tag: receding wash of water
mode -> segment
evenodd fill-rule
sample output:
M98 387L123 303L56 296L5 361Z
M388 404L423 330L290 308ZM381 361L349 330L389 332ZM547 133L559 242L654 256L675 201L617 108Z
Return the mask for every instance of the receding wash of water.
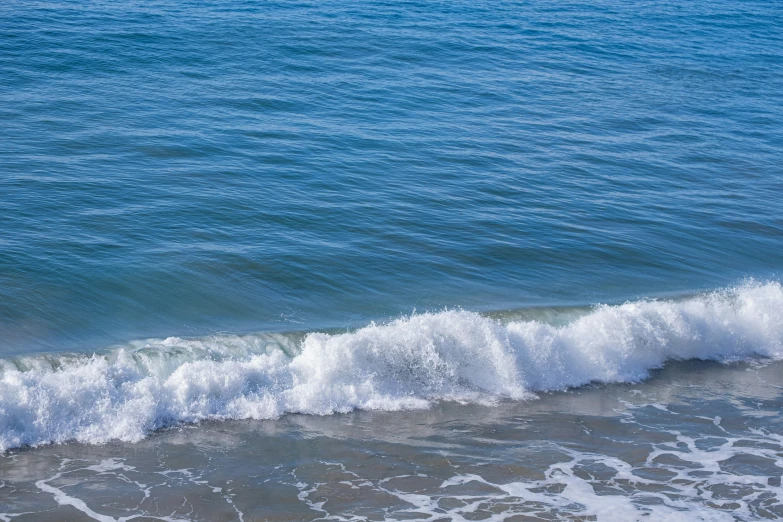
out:
M751 521L783 519L783 4L775 1L329 0L9 0L0 4L0 522L161 520L178 521Z

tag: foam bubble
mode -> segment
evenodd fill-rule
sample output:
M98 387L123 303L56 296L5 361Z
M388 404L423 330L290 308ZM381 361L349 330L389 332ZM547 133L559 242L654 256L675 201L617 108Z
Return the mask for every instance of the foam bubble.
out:
M392 410L422 408L438 400L490 403L498 400L530 398L535 391L557 390L593 382L623 382L643 380L651 369L661 367L667 360L699 358L724 362L757 357L781 358L783 351L783 288L779 282L749 284L680 301L639 301L616 306L601 305L561 327L537 321L503 322L467 311L449 311L416 315L342 334L217 336L192 339L171 338L132 343L99 356L30 357L0 363L0 449L73 440L98 444L113 439L136 441L158 428L180 422L195 422L207 419L269 419L288 413L325 414L362 409Z

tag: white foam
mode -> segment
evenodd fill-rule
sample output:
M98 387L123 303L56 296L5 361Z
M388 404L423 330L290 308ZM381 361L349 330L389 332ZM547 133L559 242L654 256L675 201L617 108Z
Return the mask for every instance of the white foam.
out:
M479 518L471 515L481 509L481 520L500 521L510 519L517 515L532 519L551 518L554 514L559 519L586 518L612 522L656 520L727 522L735 520L757 520L760 494L766 495L761 505L779 506L781 488L767 485L767 477L736 475L720 470L706 474L702 468L685 470L656 464L648 466L678 474L675 479L659 481L644 478L637 473L641 470L614 456L582 452L553 444L561 459L542 470L544 477L540 479L524 478L509 482L493 482L476 473L455 474L434 488L404 481L412 475L399 475L369 481L338 463L342 470L343 483L353 489L363 488L362 498L366 499L378 494L399 499L403 504L395 513L417 514L419 518L465 521ZM299 490L299 499L326 519L345 520L365 520L354 513L328 512L323 500L334 494L333 488L325 483L293 483ZM742 439L734 439L716 450L718 459L736 455L774 455L781 448L756 450L752 448L731 446ZM594 476L585 470L598 464L606 470L603 479ZM661 454L688 454L692 444L686 450L665 448ZM721 494L720 487L742 485L743 489L733 487ZM732 505L732 510L715 508L724 504ZM475 485L486 486L476 490ZM693 441L684 437L681 441Z
M361 408L391 410L423 408L438 400L491 403L500 399L523 399L538 391L561 389L593 382L639 381L668 360L699 358L725 362L756 357L780 358L783 353L783 288L779 282L749 284L680 301L639 301L616 306L601 306L561 327L535 321L502 322L468 311L448 311L416 315L342 334L309 333L301 340L280 335L214 336L196 339L173 338L133 343L102 356L49 358L39 357L0 362L0 449L73 440L98 444L113 439L136 441L155 429L178 422L194 422L207 419L269 419L288 413L328 414Z
M127 522L139 518L148 518L170 522L189 522L185 519L180 519L169 516L163 516L149 515L145 513L116 518L99 513L90 508L85 501L67 493L61 489L51 485L49 482L57 481L66 474L90 471L101 475L105 474L112 475L119 471L135 472L135 467L125 465L121 460L113 459L107 459L96 465L64 471L63 468L68 465L71 459L64 459L61 463L60 472L49 478L36 481L35 486L45 493L49 493L59 505L71 506L89 518L101 522ZM144 484L129 479L122 474L123 479L138 486L144 494L144 499L149 498L149 488ZM240 521L243 521L243 514L235 508L239 516Z

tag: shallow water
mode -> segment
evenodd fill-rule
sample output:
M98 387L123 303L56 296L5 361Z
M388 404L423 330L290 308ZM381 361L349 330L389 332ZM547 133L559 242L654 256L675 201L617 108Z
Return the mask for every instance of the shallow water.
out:
M783 516L781 409L783 384L781 363L758 362L727 365L701 362L674 363L644 383L592 386L566 392L547 393L527 402L506 401L494 407L441 403L423 412L360 412L328 416L292 415L279 420L207 423L162 431L136 444L114 442L103 445L68 444L8 452L0 461L0 492L6 500L4 518L14 520L107 520L152 517L168 520L596 520L774 520Z

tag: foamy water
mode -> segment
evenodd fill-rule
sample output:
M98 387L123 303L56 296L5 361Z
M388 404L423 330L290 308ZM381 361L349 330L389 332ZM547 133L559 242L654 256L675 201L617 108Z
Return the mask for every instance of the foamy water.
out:
M14 450L0 456L0 500L0 520L36 520L54 513L70 520L116 521L148 518L171 521L280 519L285 520L506 520L515 517L549 520L650 521L750 521L783 517L783 492L780 479L783 464L779 414L782 362L758 361L725 365L695 361L673 363L642 383L582 387L571 391L542 394L536 401L505 401L493 407L442 401L426 411L358 411L348 415L290 415L271 421L216 422L161 431L136 443L50 445L32 450Z
M288 413L324 415L355 410L401 410L426 408L438 400L491 404L501 400L531 400L536 392L560 390L585 384L640 381L669 360L697 359L728 362L760 357L778 359L783 355L783 287L779 282L751 283L682 300L632 302L616 306L602 305L560 327L536 321L501 322L466 310L419 314L341 334L309 333L304 336L267 334L144 341L92 356L37 356L3 361L0 382L0 449L69 441L100 443L112 440L137 441L158 428L182 422L227 419L272 419Z

